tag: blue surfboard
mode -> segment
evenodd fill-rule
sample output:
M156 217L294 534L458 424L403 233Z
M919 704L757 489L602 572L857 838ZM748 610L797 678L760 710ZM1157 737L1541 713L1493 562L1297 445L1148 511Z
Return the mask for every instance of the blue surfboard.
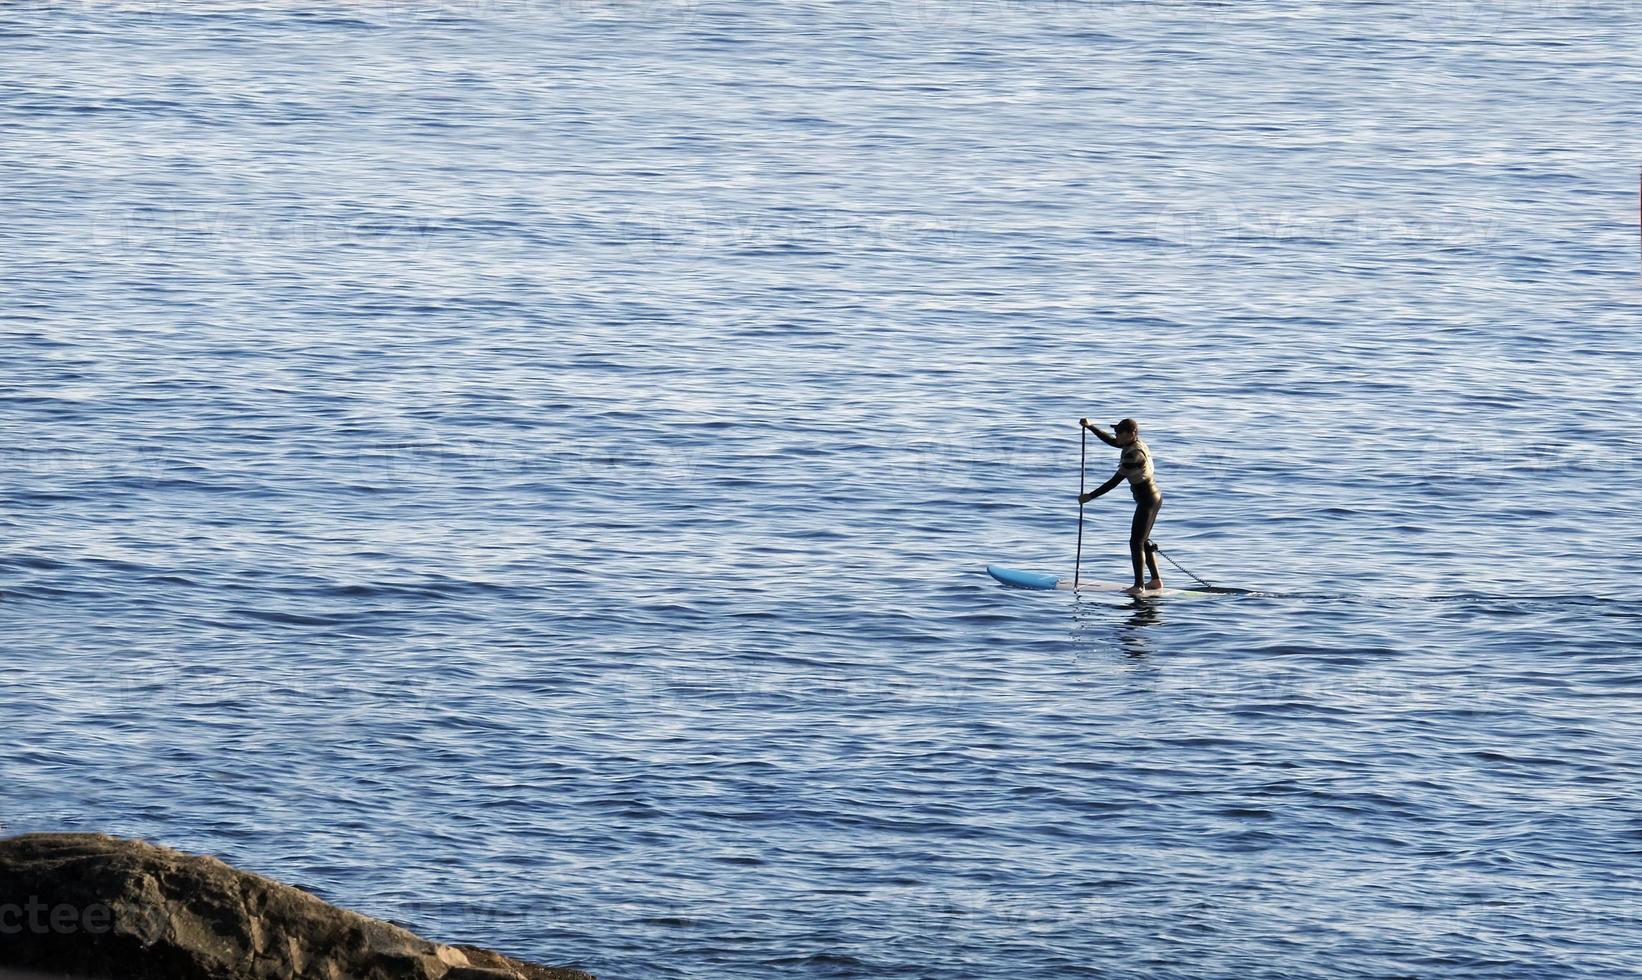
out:
M1017 588L1047 590L1058 589L1059 579L1055 575L1011 569L995 565L987 565L987 572L995 579L1003 584Z
M1036 590L1054 590L1071 591L1073 587L1070 578L1061 579L1052 574L1013 569L995 565L987 565L987 572L996 580L1009 587ZM1080 580L1076 591L1085 592L1123 593L1129 586L1116 583ZM1206 595L1215 593L1204 591L1165 588L1141 593L1140 597Z

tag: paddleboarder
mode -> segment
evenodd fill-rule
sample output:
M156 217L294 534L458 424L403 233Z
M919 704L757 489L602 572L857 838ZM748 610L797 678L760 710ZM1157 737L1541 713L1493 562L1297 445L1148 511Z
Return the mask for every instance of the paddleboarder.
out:
M1125 591L1130 594L1161 590L1163 585L1155 557L1156 550L1149 537L1162 503L1162 496L1155 479L1150 451L1145 442L1140 439L1138 423L1132 418L1126 418L1115 424L1113 435L1108 433L1085 418L1079 423L1108 445L1121 450L1120 463L1116 473L1100 487L1079 497L1080 503L1087 503L1101 496L1127 479L1136 504L1129 541L1134 580L1133 587ZM1151 580L1143 584L1144 570L1150 570Z

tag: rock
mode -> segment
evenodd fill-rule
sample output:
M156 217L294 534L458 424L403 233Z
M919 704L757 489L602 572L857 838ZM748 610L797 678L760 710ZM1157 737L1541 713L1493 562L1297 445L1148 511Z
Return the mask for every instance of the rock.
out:
M143 842L90 834L36 834L0 840L0 965L53 973L124 980L594 980L583 971L528 964L479 947L438 945L392 924L337 908L300 889L234 869L217 859L190 855Z

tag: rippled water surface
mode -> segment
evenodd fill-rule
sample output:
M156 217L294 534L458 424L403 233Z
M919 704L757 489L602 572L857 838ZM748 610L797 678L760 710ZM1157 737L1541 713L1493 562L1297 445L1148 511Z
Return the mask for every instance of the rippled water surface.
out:
M389 4L64 3L0 5L0 354L3 803L5 830L108 830L214 854L429 933L622 978L1618 977L1642 971L1642 659L1637 184L1642 12L1632 3L624 2ZM999 589L984 564L1071 571L1081 416L1141 418L1166 496L1156 539L1199 576L1256 594L1147 602ZM1122 491L1089 507L1085 568L1122 579L1128 502ZM1114 454L1092 446L1091 479L1109 474Z

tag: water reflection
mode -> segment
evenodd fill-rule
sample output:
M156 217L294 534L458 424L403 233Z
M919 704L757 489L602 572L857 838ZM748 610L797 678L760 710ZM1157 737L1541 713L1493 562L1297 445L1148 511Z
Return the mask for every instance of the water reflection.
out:
M1125 620L1117 626L1117 635L1126 656L1132 659L1144 659L1150 649L1144 630L1162 623L1161 604L1153 600L1134 598L1128 607L1129 614Z
M1075 600L1073 608L1074 619L1072 637L1074 644L1080 651L1100 646L1114 633L1126 657L1133 660L1144 659L1151 651L1151 644L1144 631L1164 622L1161 603L1153 599L1131 598L1127 604L1117 605L1101 601L1086 601L1080 597ZM1116 615L1123 616L1114 622Z

